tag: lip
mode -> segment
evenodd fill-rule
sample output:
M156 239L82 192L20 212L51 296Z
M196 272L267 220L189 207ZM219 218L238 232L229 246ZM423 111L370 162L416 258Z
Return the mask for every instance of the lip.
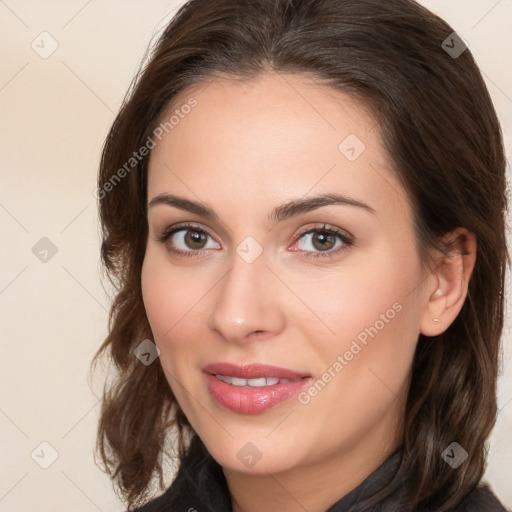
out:
M302 373L279 367L269 365L257 364L250 364L241 366L229 363L221 362L207 365L203 369L204 372L214 375L218 374L235 377L247 379L266 377L271 377L283 379L293 379L305 377L310 377L310 375L306 373Z
M229 363L215 363L205 366L203 370L209 392L219 405L232 411L247 414L254 414L263 412L280 404L298 393L313 381L312 377L308 374L274 366L258 364L253 364L240 366ZM247 379L252 379L264 377L271 377L283 379L301 379L291 382L283 383L262 387L236 386L224 382L216 378L216 374Z

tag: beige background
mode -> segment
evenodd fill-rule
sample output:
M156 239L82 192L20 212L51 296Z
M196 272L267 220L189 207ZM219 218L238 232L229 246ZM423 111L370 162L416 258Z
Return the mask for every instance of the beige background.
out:
M99 242L94 188L101 144L150 39L165 25L180 2L80 0L56 1L0 0L0 37L1 43L0 92L1 174L0 207L1 238L0 295L1 328L0 363L0 511L18 512L95 511L111 512L124 510L105 475L94 465L92 452L99 409L97 385L91 388L86 378L92 355L106 334L108 299L99 279ZM512 147L512 69L509 58L512 47L512 0L425 0L421 2L445 18L468 43L484 73L504 128L508 156ZM486 477L506 505L512 508L512 373L509 312L505 333L504 373L500 380L499 397L500 412L492 440ZM56 246L57 254L48 253L44 263L31 250L45 236ZM38 465L52 462L52 449L58 456L47 470ZM58 45L53 55L44 55Z

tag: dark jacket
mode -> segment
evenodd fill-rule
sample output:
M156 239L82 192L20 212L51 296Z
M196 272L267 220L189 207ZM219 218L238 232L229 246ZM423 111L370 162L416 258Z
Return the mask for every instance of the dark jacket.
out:
M226 481L221 467L209 454L201 441L196 436L187 455L187 463L183 464L171 486L164 494L135 511L139 512L232 512L230 497ZM401 450L397 450L362 483L330 507L326 512L411 512L400 504L405 485L401 476L396 470L400 464ZM486 485L480 485L469 493L453 512L508 512ZM374 495L385 485L388 492L381 500ZM391 483L387 482L394 473L395 475ZM436 512L431 509L423 512Z

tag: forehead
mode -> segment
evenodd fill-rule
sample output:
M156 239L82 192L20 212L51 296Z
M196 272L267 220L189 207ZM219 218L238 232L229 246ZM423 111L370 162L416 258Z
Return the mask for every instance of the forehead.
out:
M378 123L369 108L350 96L303 75L267 73L254 78L243 80L217 78L182 91L162 119L164 123L173 113L176 121L152 151L149 168L148 197L173 190L216 198L222 202L224 193L229 191L233 199L238 191L245 201L257 203L272 198L277 205L287 195L304 195L310 192L328 192L334 190L347 194L377 200L395 208L407 198L405 193L397 195L399 184L393 175L391 163L382 145ZM192 99L196 104L193 109L184 108Z
M335 143L344 130L351 129L362 137L369 139L367 132L379 139L378 124L371 110L366 104L347 94L337 90L316 78L300 74L289 74L274 72L266 72L251 78L239 78L217 77L202 81L182 91L174 99L171 106L163 117L163 121L184 108L189 100L194 97L199 106L189 115L180 120L181 130L176 125L172 130L175 134L184 132L190 123L185 122L187 118L192 118L196 121L194 129L202 125L203 131L210 131L210 136L216 136L208 127L225 128L221 136L226 137L230 127L244 125L245 130L253 129L256 135L257 129L264 126L268 129L275 126L272 135L286 135L280 129L285 129L290 136L302 128L304 132L314 133L319 137L326 138L326 142L333 139ZM238 134L244 138L247 134L236 130L229 135L234 139Z

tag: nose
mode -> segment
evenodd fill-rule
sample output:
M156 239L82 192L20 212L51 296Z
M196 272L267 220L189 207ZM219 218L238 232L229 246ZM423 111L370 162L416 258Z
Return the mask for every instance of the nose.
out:
M229 342L241 344L256 340L262 341L273 337L283 330L285 323L285 312L283 308L284 303L280 299L283 293L282 284L268 267L264 253L251 263L244 260L238 253L234 253L231 267L214 289L212 295L214 304L208 322L208 327L218 332L222 338Z

